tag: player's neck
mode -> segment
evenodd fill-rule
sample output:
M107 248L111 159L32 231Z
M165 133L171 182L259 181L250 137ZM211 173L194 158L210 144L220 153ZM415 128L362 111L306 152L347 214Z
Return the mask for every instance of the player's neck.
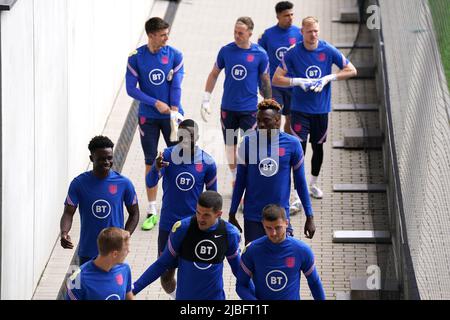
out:
M106 272L108 272L113 268L116 263L115 263L110 259L108 257L104 257L100 255L92 262L96 265L95 266L102 270Z
M282 25L279 23L278 22L277 26L282 29L286 30L290 28L292 26L290 25L285 25L287 26Z
M110 170L106 171L99 171L94 169L92 172L94 176L100 179L104 179L108 177L110 173Z
M148 48L150 52L154 54L158 52L161 48L162 47L151 45L153 44L149 42L147 45Z
M316 43L312 44L306 43L308 42L303 42L305 48L309 51L313 51L317 49L319 44L318 40Z
M235 42L238 47L242 49L250 49L251 45L251 41L247 41L249 42L243 43L240 44Z

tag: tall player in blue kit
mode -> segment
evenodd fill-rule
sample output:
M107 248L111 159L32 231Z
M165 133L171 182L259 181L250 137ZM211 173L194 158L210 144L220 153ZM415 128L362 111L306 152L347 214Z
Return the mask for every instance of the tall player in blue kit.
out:
M172 228L167 245L162 254L144 273L134 284L133 293L137 294L163 274L169 268L178 263L176 300L225 300L225 293L223 287L223 261L226 256L234 275L236 275L239 267L240 257L240 251L239 247L240 237L239 231L232 225L220 218L222 214L222 197L216 191L205 191L200 195L197 206L196 215L184 219L175 223Z
M269 57L270 65L270 78L272 79L276 69L282 60L285 53L291 46L298 42L303 40L300 28L292 24L294 20L293 4L288 1L281 1L276 4L275 8L276 16L278 21L277 25L265 30L258 42L266 51ZM272 85L272 96L282 107L282 113L285 117L284 132L291 134L291 115L290 111L292 88L283 88ZM291 205L289 209L291 215L301 211L302 205L301 201L296 193L294 193L295 200Z
M129 215L125 228L131 235L139 222L139 210L136 192L133 185L129 179L112 170L113 160L113 143L109 138L102 136L96 136L89 142L90 159L93 163L93 170L82 174L72 180L65 202L64 211L60 221L61 241L61 247L71 250L74 246L69 235L74 215L78 206L80 215L81 224L79 246L78 253L81 265L98 255L97 242L97 237L102 229L109 227L124 228L124 218L123 203L126 207Z
M289 220L289 202L291 186L291 170L293 172L296 189L303 203L306 218L304 233L308 238L313 238L315 231L315 226L313 216L313 212L308 194L307 184L304 171L304 158L300 143L295 137L280 131L281 117L281 107L275 100L269 99L258 103L257 130L245 136L243 141L240 145L238 153L238 164L237 177L232 197L232 201L229 214L229 222L235 225L240 231L241 228L236 218L236 213L241 199L245 191L244 204L244 234L246 244L265 235L265 231L261 222L261 211L267 205L273 203L279 204L285 208ZM288 227L291 235L292 235L292 228Z
M325 294L314 260L314 256L310 247L302 241L286 235L288 224L284 209L278 205L272 204L264 208L262 214L262 221L267 236L258 239L247 245L242 254L240 267L237 278L236 291L242 300L300 300L300 283L301 271L305 275L314 300L325 300ZM250 281L253 280L254 288Z
M270 64L270 78L272 79L276 69L288 48L298 42L303 40L300 28L292 24L294 20L293 4L287 0L276 3L275 10L278 23L274 26L265 30L258 40L258 44L265 49L268 55ZM282 113L285 117L284 132L290 133L290 108L292 89L288 88L277 87L272 84L272 96L282 107Z
M207 79L201 107L201 114L205 122L210 111L210 98L221 70L225 69L224 91L221 104L221 122L228 163L234 182L236 175L236 150L238 130L245 131L252 129L256 126L256 109L258 98L258 83L261 79L261 95L265 98L272 98L269 73L269 63L267 53L257 44L251 43L250 39L254 25L251 17L239 17L236 22L234 29L234 35L235 41L221 48L214 66Z
M170 118L179 118L183 112L181 104L181 85L184 73L183 58L181 52L170 46L166 45L169 35L169 24L160 18L155 17L148 20L145 25L145 30L148 37L148 43L140 47L129 55L126 76L126 87L128 94L139 102L139 127L141 142L145 157L146 175L148 174L157 155L157 150L160 133L161 131L167 146L173 146L176 142L170 140L171 129ZM158 219L156 205L157 186L146 189L149 203L146 211L147 217L142 226L142 230L151 230L157 223Z
M303 41L290 48L285 54L281 64L276 70L272 80L274 85L282 87L294 87L291 105L291 131L301 142L305 154L308 134L313 151L311 165L310 194L315 198L322 199L323 193L318 186L317 182L323 160L323 144L325 143L328 131L328 114L331 110L331 85L327 85L332 81L348 79L357 75L356 69L352 64L342 53L333 46L325 41L319 39L320 26L317 17L306 17L302 22ZM341 70L336 75L332 73L332 64L337 65Z
M132 300L134 296L131 291L132 281L130 266L124 262L129 252L129 240L130 236L129 232L115 227L111 227L102 230L97 239L99 256L80 267L70 278L66 284L67 287L66 300Z
M214 159L195 144L199 139L197 123L190 119L186 119L180 123L178 132L179 138L179 143L172 147L167 148L156 160L151 170L147 176L146 183L149 188L156 186L160 178L163 178L163 192L161 216L158 239L158 254L161 255L166 246L171 229L175 222L191 216L195 214L198 199L204 188L210 190L217 191L217 171ZM161 276L161 284L165 291L174 297L176 286L176 282L174 277L175 269L170 269Z

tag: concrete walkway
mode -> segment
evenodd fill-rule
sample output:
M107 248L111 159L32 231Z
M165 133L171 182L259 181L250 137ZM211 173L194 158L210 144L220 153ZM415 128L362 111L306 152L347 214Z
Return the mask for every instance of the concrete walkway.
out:
M323 281L327 299L347 299L350 293L350 277L365 278L367 266L377 265L377 247L370 244L332 244L332 232L338 230L379 230L387 227L385 194L332 193L332 185L338 183L375 183L383 181L381 153L332 149L332 141L342 139L342 129L360 127L357 113L334 113L330 116L330 133L325 148L325 159L319 182L324 192L324 200L312 200L317 230L314 240L306 240L303 235L304 215L293 216L295 236L307 242L312 248L316 256L316 264ZM224 77L222 73L212 96L213 113L210 122L203 124L199 113L202 94L206 80L221 46L233 41L233 26L237 17L248 15L254 19L255 28L252 40L255 42L264 29L276 23L274 9L277 0L225 1L193 0L181 2L171 31L170 44L183 51L186 75L183 84L182 102L187 116L197 120L201 127L200 145L215 158L218 164L219 192L225 197L224 212L228 212L231 196L231 179L225 160L219 118L219 108ZM313 1L295 1L295 23L298 24L305 15L317 15L321 23L321 37L331 43L353 42L358 28L357 24L339 24L330 22L339 13L339 8L353 4L352 0L317 0ZM131 266L134 280L156 259L158 229L147 232L137 229L132 238L131 251L127 260ZM52 299L56 297L64 275L70 260L68 252L57 246L54 251L33 299ZM139 197L142 223L145 216L146 198L144 184L144 159L139 140L138 132L136 132L122 172L134 182ZM131 101L122 90L119 95L104 133L117 140ZM374 80L351 80L350 85L358 103L377 103ZM333 83L333 103L352 103L345 82ZM157 280L139 295L137 299L168 299ZM224 283L228 299L238 299L235 289L235 280L226 261ZM301 293L302 299L312 299L306 281L302 276ZM166 4L157 0L152 15L163 16ZM308 176L310 171L310 149L308 149L306 165ZM368 155L370 156L371 174L367 177ZM377 114L368 113L363 116L376 120ZM377 121L369 120L373 126L377 128ZM158 201L160 205L162 193L158 192ZM71 235L76 236L75 225ZM242 215L237 216L242 223ZM159 150L165 147L161 144Z

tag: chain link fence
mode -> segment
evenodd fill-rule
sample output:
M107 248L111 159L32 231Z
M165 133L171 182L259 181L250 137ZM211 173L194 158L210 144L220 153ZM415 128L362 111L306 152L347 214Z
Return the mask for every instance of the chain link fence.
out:
M438 45L439 35L444 30L448 33L448 19L444 18L448 10L448 1L420 0L379 0L369 2L378 6L381 19L381 29L373 30L377 60L377 86L382 106L381 123L386 134L386 142L384 150L386 176L389 183L388 201L390 208L391 228L394 232L393 243L393 251L397 262L396 271L405 298L422 299L450 299L450 121L450 98L442 60Z

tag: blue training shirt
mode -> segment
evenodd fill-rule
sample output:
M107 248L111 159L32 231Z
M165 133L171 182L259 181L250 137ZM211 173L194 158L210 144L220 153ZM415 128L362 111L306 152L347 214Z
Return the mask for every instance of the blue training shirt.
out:
M176 300L223 300L226 298L223 288L223 263L213 264L193 262L183 259L178 255L187 232L191 221L191 217L187 217L174 225L170 234L168 242L162 254L155 263L150 266L144 273L134 284L133 293L137 294L148 285L154 281L170 267L173 267L175 261L178 261L177 283L176 296ZM228 245L226 256L234 274L236 275L239 267L240 257L240 251L239 247L240 239L240 234L236 227L225 221L227 233ZM217 223L206 232L211 232L217 228L219 224Z
M90 260L81 266L79 270L70 277L71 282L67 286L66 300L125 300L127 293L131 292L132 281L131 272L129 265L125 263L116 265L108 272L99 268L95 265L94 260Z
M237 175L230 209L230 213L236 213L242 196L245 189L244 204L244 219L251 221L258 222L262 220L262 209L268 204L278 204L285 208L287 217L289 220L289 204L291 185L291 168L296 178L295 180L297 191L305 208L305 213L308 217L313 214L304 171L304 158L302 149L299 140L291 135L281 132L268 141L265 135L261 134L261 130L257 130L245 136L239 147Z
M318 79L323 77L332 73L332 64L336 64L341 70L350 62L341 52L333 46L325 41L319 40L318 48L312 51L307 50L302 42L299 42L293 46L286 52L280 65L287 73L287 77L296 77L314 79ZM319 93L311 91L306 92L298 86L294 86L291 103L291 111L295 111L312 114L323 114L331 112L331 84L324 87L323 91Z
M272 79L274 74L284 55L289 48L291 46L298 42L303 40L303 37L301 33L301 29L293 25L288 28L282 28L277 25L272 27L265 30L258 40L258 44L265 49L268 55L270 64L270 78Z
M254 283L255 291L246 296L240 297L246 299L251 299L253 294L255 299L262 300L300 300L300 279L302 271L307 280L315 299L326 299L321 282L316 270L313 252L307 244L293 237L287 237L283 242L276 244L271 241L266 235L250 243L242 253L240 268L238 275L237 291L242 295L239 289L242 284L248 283L250 277Z
M220 69L225 68L225 75L224 90L221 107L225 110L232 111L255 111L257 108L258 81L261 75L269 73L269 63L267 54L263 48L257 44L252 43L250 49L243 49L238 47L234 41L220 49L215 66Z
M139 117L158 119L167 119L171 116L168 114L162 114L156 109L155 104L157 100L164 102L170 107L175 106L179 108L179 112L183 114L183 110L181 104L181 84L184 73L183 57L181 52L170 46L164 46L156 53L152 53L149 49L147 45L143 45L129 55L126 76L126 86L128 94L140 102L139 109ZM171 80L169 74L173 70L173 77ZM136 87L139 83L139 88Z
M164 149L163 154L164 161L168 162L169 166L161 169L158 173L155 162L146 178L146 185L150 188L156 186L160 178L163 177L163 193L160 224L160 228L166 231L170 231L175 222L191 216L196 213L196 207L198 199L203 189L217 191L217 172L216 165L213 158L201 149L196 147L194 153L194 159L190 157L184 162L181 146L178 145Z
M98 256L97 239L98 235L103 228L112 227L124 228L124 220L123 203L127 206L138 204L136 193L133 184L129 179L110 169L109 175L105 179L100 179L95 176L92 171L86 172L73 179L70 185L67 197L66 196L65 205L70 205L75 207L79 207L81 225L78 256L92 258Z

